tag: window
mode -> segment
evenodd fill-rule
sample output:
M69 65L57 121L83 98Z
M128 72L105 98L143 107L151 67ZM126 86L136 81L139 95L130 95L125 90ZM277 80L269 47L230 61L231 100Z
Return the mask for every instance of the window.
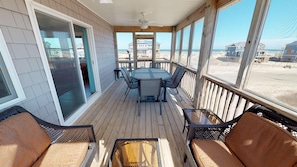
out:
M194 32L193 36L192 51L190 57L190 61L189 66L192 68L197 69L198 65L199 55L200 51L200 47L202 38L203 24L204 22L202 18L201 20L197 21L194 25Z
M20 83L9 53L8 49L1 30L0 31L0 108L2 109L12 105L25 99L25 96Z
M156 60L170 60L171 49L171 45L172 33L156 33L156 46L157 44L156 53Z
M297 27L297 12L296 8L297 4L297 0L272 0L269 9L261 37L260 44L265 45L265 53L255 57L250 73L249 78L245 88L256 93L261 96L272 101L288 108L290 108L296 111L297 106L297 102L296 98L297 94L297 54L293 51L297 49L297 35L296 31Z
M123 60L133 60L133 34L131 33L123 33L117 32L116 34L117 42L118 54L118 58L120 61Z
M186 27L183 30L182 48L180 63L184 65L187 65L188 52L190 39L190 33L191 27L190 25Z
M234 2L233 6L227 7L229 8L219 9L218 14L215 33L214 38L212 51L211 56L209 60L208 74L212 75L227 82L235 84L245 46L245 42L247 38L251 22L256 0L243 0Z
M174 60L175 62L179 62L180 47L181 32L180 30L176 32L176 36L175 49L175 53Z

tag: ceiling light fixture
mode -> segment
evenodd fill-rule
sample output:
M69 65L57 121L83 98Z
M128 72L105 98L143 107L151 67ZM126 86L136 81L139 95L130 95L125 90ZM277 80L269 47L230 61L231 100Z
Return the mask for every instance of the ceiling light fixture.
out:
M148 25L144 23L140 25L140 28L143 29L147 29L148 27Z
M111 0L99 0L100 3L113 3L113 1Z

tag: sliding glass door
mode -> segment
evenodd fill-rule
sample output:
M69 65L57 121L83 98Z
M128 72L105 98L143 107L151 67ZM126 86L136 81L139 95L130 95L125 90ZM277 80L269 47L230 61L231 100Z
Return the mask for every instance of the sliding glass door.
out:
M83 105L86 101L82 79L81 67L80 64L76 49L74 46L74 39L72 36L73 28L72 24L63 20L44 14L40 12L36 12L37 19L47 58L56 90L62 111L63 116L65 120L71 116L77 109Z
M74 27L75 39L76 47L79 59L81 71L82 74L85 91L86 97L89 98L92 94L96 92L95 86L94 77L92 69L92 66L90 54L88 40L87 32L86 28L77 25L72 26Z

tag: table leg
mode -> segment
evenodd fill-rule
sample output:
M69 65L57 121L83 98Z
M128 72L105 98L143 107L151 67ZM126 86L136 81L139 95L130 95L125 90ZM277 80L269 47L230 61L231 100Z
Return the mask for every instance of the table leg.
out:
M166 95L166 87L164 87L164 91L163 100L161 101L166 102L167 102Z

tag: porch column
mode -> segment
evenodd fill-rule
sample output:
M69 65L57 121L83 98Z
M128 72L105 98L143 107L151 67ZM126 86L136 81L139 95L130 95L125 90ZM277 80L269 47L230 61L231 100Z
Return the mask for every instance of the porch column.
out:
M250 69L253 63L254 58L261 38L261 36L265 21L267 15L271 0L260 0L262 1L257 1L251 25L245 47L240 67L235 86L236 87L242 90L245 84L248 80L249 79Z
M157 47L156 42L156 32L154 32L152 42L152 62L155 63L156 61L156 51Z
M119 62L118 55L118 51L117 40L116 33L114 30L113 37L115 39L114 42L114 46L115 50L114 48L115 53L116 63L116 68L119 68Z
M173 63L175 59L175 55L176 41L176 29L174 26L172 32L171 48L170 65L170 73L174 72L173 71Z
M203 88L204 80L202 77L205 73L206 75L208 63L212 48L212 42L214 34L215 27L217 15L217 8L216 6L217 0L207 0L205 6L205 13L203 29L202 40L200 50L199 60L198 65L196 79L195 89L194 100L193 104L195 108L199 108L200 106L201 99L203 99Z
M134 66L134 70L138 68L137 65L137 41L136 36L134 31L133 34L133 54ZM130 70L132 70L131 68Z

